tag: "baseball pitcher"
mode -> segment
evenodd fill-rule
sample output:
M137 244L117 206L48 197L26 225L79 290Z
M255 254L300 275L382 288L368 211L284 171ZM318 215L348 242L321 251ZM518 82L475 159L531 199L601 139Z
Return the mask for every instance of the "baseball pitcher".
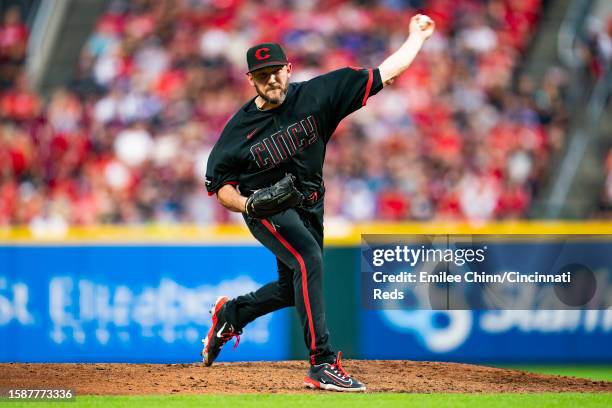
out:
M223 346L235 336L238 340L243 328L258 317L282 308L295 306L303 329L305 344L309 351L311 365L304 380L306 387L340 391L365 391L365 385L348 374L341 365L341 353L332 349L326 323L323 296L323 201L325 191L322 174L327 143L341 120L367 103L370 98L391 83L409 67L425 41L434 31L434 22L425 15L416 15L411 19L408 38L402 46L374 69L349 67L336 70L301 83L290 83L293 68L280 45L273 43L258 44L247 51L248 80L258 94L242 106L226 125L208 160L206 175L206 187L210 195L216 194L218 201L229 210L241 213L252 235L276 256L278 268L278 280L267 284L255 291L233 299L223 296L218 298L212 311L212 326L203 341L203 362L209 367L218 356Z

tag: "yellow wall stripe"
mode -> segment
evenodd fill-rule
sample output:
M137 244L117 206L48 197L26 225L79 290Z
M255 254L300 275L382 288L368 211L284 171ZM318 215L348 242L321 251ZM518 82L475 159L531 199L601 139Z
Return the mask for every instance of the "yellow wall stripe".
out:
M208 226L186 225L162 225L156 224L139 226L115 226L107 225L91 227L71 227L66 230L53 233L42 233L33 231L26 227L0 227L0 244L53 244L57 245L86 243L91 244L137 244L141 243L178 244L216 244L220 245L235 244L257 244L244 225L222 225ZM548 235L583 234L612 235L612 221L563 222L534 221L530 222L499 222L478 224L463 222L391 223L337 224L325 224L326 244L340 246L360 245L362 234L525 234Z

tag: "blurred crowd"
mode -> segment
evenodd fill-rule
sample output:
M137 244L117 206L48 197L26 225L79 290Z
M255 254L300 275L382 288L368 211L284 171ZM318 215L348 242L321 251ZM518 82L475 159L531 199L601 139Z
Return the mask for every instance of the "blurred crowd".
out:
M609 67L612 62L612 15L605 16L591 15L586 24L585 32L578 36L578 40L575 45L577 49L575 54L578 58L580 63L586 70L589 76L596 79L601 78Z
M327 221L467 219L474 220L526 218L549 165L549 158L564 145L566 112L562 97L569 79L563 70L552 67L539 87L528 78L515 75L537 25L541 0L389 0L367 1L311 0L269 0L264 6L253 0L115 0L100 18L85 45L73 80L67 87L55 90L46 101L32 89L23 71L28 31L15 8L5 12L0 29L0 54L2 69L0 114L0 224L75 225L103 223L186 222L204 224L239 220L205 194L203 183L206 159L227 119L254 93L245 78L245 49L259 41L281 42L294 66L293 81L301 81L346 65L376 67L407 38L409 18L418 10L431 15L438 29L406 74L369 101L368 106L343 121L328 146L325 170Z
M596 16L589 21L585 38L579 42L579 52L582 62L588 73L593 79L599 79L612 69L612 16ZM597 218L608 218L612 219L612 147L608 151L604 161L604 173L605 181L599 199L599 204L593 216ZM608 137L608 144L612 143Z

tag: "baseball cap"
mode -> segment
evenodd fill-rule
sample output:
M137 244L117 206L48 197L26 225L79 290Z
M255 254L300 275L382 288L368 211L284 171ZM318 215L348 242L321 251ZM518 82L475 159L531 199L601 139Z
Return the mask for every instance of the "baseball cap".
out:
M264 67L279 65L284 65L288 64L287 58L281 46L276 43L261 43L248 49L247 54L247 59L248 71L249 73Z

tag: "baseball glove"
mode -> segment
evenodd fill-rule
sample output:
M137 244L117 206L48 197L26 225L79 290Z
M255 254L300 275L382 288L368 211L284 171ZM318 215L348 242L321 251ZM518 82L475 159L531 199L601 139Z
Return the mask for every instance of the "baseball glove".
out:
M256 191L248 197L245 208L246 214L254 218L265 218L276 214L288 209L299 205L303 200L303 195L295 186L296 177L288 173L285 177L273 185Z

